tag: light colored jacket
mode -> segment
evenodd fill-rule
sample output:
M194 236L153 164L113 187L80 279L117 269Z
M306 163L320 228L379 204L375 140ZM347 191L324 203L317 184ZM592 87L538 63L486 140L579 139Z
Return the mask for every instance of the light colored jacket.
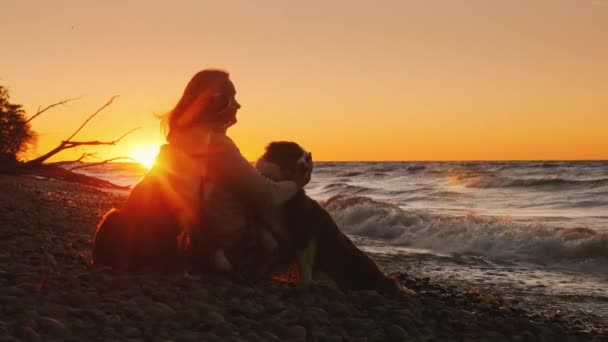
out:
M213 235L220 237L219 247L227 246L236 240L251 218L250 213L260 218L274 230L272 226L277 224L277 213L280 209L280 205L294 196L298 189L294 181L275 182L261 175L250 162L245 159L233 141L224 134L211 132L195 128L181 134L169 144L162 146L157 161L166 164L161 170L169 180L171 190L174 194L176 209L179 213L185 229L189 229L200 215L200 208L204 208L209 225L215 231Z

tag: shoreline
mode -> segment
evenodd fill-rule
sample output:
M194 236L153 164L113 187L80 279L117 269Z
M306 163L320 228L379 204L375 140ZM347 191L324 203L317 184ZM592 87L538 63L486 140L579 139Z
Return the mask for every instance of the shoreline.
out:
M589 321L556 315L551 316L492 293L471 292L416 274L399 274L399 280L419 293L415 296L397 300L383 297L372 291L343 293L334 289L316 286L306 293L296 290L293 286L269 281L252 286L233 283L221 277L128 275L115 274L104 269L89 269L88 262L92 246L91 237L100 218L109 208L120 206L127 193L107 191L83 185L23 177L0 175L0 326L0 340L47 340L52 339L101 341L106 340L156 341L237 340L253 341L292 340L328 341L441 340L554 340L568 338L572 340L604 340L608 338L606 327ZM374 256L381 267L390 269L390 262Z

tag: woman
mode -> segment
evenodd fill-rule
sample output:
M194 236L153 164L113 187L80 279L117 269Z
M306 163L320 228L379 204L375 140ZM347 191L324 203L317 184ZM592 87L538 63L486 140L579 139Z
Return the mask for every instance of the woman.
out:
M97 230L93 255L95 263L133 271L152 270L179 270L179 241L188 242L189 248L188 258L189 266L201 271L215 270L226 272L233 268L224 251L231 248L243 235L251 217L258 217L270 224L279 205L295 195L298 186L292 181L274 182L262 176L242 155L234 143L226 134L227 129L237 122L236 115L240 105L235 99L236 91L227 72L215 69L206 69L195 74L186 87L180 100L167 117L167 144L162 146L155 165L133 189L122 209L112 211L104 217ZM269 252L275 248L276 243L268 232L261 229L257 232L263 247Z

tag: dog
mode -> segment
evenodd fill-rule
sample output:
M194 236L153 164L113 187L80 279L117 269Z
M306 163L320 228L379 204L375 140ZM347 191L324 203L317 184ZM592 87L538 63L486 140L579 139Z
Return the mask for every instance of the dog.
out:
M375 290L381 293L391 295L400 294L404 290L396 280L386 276L369 256L359 249L353 243L339 228L331 216L319 203L308 196L303 188L310 181L313 168L312 154L293 141L270 142L262 156L256 163L256 168L264 175L276 181L285 180L293 180L300 186L300 190L296 196L285 203L282 211L283 231L273 231L279 243L281 251L277 263L288 264L296 260L300 273L299 285L306 288L310 285L315 271L323 272L333 279L342 291L357 290Z

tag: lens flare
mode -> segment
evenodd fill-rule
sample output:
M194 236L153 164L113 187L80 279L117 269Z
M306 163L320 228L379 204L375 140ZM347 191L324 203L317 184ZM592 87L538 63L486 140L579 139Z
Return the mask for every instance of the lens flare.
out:
M134 148L130 153L130 157L144 166L149 169L154 165L155 159L159 151L159 146L155 145L141 145Z

